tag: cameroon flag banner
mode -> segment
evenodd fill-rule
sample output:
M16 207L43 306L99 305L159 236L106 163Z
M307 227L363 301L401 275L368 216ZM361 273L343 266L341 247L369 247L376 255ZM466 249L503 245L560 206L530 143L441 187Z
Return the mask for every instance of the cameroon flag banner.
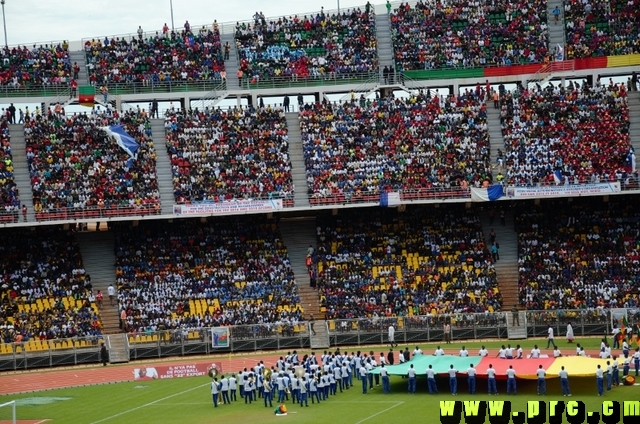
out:
M95 88L92 86L80 86L79 89L79 104L83 106L90 107L94 107L94 102Z

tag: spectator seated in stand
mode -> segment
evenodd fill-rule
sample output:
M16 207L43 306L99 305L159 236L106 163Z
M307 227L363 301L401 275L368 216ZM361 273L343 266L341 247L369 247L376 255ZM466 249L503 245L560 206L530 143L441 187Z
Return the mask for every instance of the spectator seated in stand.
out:
M491 256L486 247L479 217L461 206L451 205L436 209L410 206L405 212L382 209L341 209L337 216L327 213L320 213L317 219L317 283L322 306L328 319L373 318L453 313L491 312L500 310L502 301Z
M20 209L19 191L14 179L14 167L11 149L10 134L8 126L8 120L3 116L0 120L0 222L15 222L18 218L18 213Z
M631 184L635 163L629 135L629 116L626 87L622 84L596 85L592 87L585 83L574 85L572 81L567 87L550 84L544 88L520 89L501 97L501 124L505 145L506 183L517 185L560 184L577 184L620 181L623 186Z
M486 106L481 92L468 91L462 96L439 96L437 90L432 98L429 92L405 99L384 98L371 101L364 98L340 104L319 103L305 106L299 114L309 194L313 201L333 198L337 201L362 201L388 191L423 192L445 191L454 188L466 190L469 185L478 186L491 179L489 152L489 139L486 120Z
M497 0L493 2L457 0L450 1L436 0L423 0L413 6L403 2L391 15L391 30L396 66L404 71L449 68L482 68L492 66L504 66L544 62L550 59L548 49L547 0Z
M68 213L81 217L86 211L98 217L101 213L120 214L146 214L159 212L159 195L156 179L156 154L151 138L150 121L145 111L130 111L121 115L116 111L95 109L91 115L83 114L65 115L63 110L57 113L50 110L46 116L39 116L26 122L24 127L27 155L33 193L35 215L44 219L51 218L53 214L61 214L60 219L66 218ZM123 125L125 130L140 145L133 160L102 128L111 125Z
M25 46L5 47L0 49L0 59L2 66L0 73L0 85L16 89L33 87L66 86L71 82L71 64L67 41L55 46L51 45L34 46L30 49Z
M564 9L566 45L566 59L572 59L618 55L637 54L640 50L640 0L610 0L605 2L573 0L564 0Z
M205 81L222 82L221 74L225 69L218 25L214 22L211 28L204 27L194 32L186 23L184 31L170 32L166 26L163 32L147 36L134 36L128 41L123 37L106 37L102 40L96 38L86 42L84 46L90 83L95 85L124 84L130 85L135 84L147 86L168 83L178 84Z
M196 109L185 115L178 111L168 110L165 122L167 148L171 160L175 199L179 204L207 201L219 202L246 199L283 199L285 205L293 206L293 187L290 158L288 151L288 133L283 108L236 107L225 110L215 109L200 111Z
M60 338L93 336L101 334L101 324L93 300L91 279L83 267L80 251L72 232L63 230L60 226L45 226L31 232L20 229L4 229L2 241L0 245L0 265L3 270L0 286L0 343L12 343L19 334L22 343L32 339L46 340Z
M518 233L520 304L532 310L552 309L637 308L640 304L640 293L638 289L640 282L640 214L635 206L638 196L613 197L604 203L601 198L594 198L545 200L539 206L527 203L521 207L516 216L516 229Z
M296 81L306 79L327 79L346 78L359 74L378 73L378 66L375 15L372 7L368 4L363 12L360 8L327 14L323 11L315 15L286 17L268 21L258 12L254 17L254 23L237 23L235 36L242 74L252 83L268 80Z
M126 312L126 332L139 332L175 329L184 325L191 328L249 324L269 324L296 325L303 315L295 281L286 250L275 222L260 216L254 218L246 216L241 219L230 217L217 217L209 222L202 222L198 219L174 221L170 226L165 222L141 222L139 226L123 223L114 224L116 235L116 274L118 289L118 307ZM190 300L202 305L201 299L206 301L204 310L191 310Z

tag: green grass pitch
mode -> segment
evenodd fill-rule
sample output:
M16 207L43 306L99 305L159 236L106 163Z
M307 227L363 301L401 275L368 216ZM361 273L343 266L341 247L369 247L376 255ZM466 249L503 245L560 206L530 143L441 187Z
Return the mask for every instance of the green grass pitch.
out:
M595 378L570 378L572 398L561 397L559 379L548 379L546 397L536 396L535 381L518 381L518 396L506 396L505 382L498 381L499 396L486 396L486 380L479 380L475 396L467 395L465 378L459 378L458 396L449 395L447 379L438 380L439 395L428 395L424 377L418 379L418 393L412 396L407 393L406 379L391 377L392 391L391 395L383 395L381 385L366 395L362 395L360 383L354 379L354 387L318 404L310 404L308 408L286 402L289 413L286 417L275 416L272 408L264 408L262 398L250 405L245 405L243 400L213 408L209 386L210 378L188 378L111 384L67 389L50 390L41 392L0 397L0 404L10 400L29 399L26 404L18 403L18 419L42 420L47 418L53 423L209 423L215 422L236 423L269 423L273 422L326 423L436 423L440 423L440 401L505 400L512 402L512 411L526 411L528 400L584 401L587 411L602 411L602 400L640 400L640 386L617 387L603 397L597 397ZM473 356L483 343L495 355L502 341L456 343L444 347L457 351L464 344ZM599 339L575 340L590 350L599 348ZM378 357L380 351L388 351L388 347L378 346L342 350L374 351ZM564 354L574 354L576 347L557 339ZM543 340L518 341L526 351L531 349L534 343L541 345ZM432 354L436 343L420 343L425 354ZM0 411L0 420L7 419L7 411ZM246 355L259 361L260 355ZM47 404L46 398L54 400ZM46 379L46 370L41 375ZM36 402L41 397L45 402Z

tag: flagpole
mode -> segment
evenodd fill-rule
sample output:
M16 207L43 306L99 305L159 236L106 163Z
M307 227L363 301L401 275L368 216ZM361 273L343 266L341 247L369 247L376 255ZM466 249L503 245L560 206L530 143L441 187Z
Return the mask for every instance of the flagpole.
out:
M175 32L174 24L174 20L173 9L172 0L170 0L171 19L172 25L172 32Z
M3 21L4 33L5 47L8 47L7 36L6 24L5 13L5 0L2 0L0 1L2 8Z

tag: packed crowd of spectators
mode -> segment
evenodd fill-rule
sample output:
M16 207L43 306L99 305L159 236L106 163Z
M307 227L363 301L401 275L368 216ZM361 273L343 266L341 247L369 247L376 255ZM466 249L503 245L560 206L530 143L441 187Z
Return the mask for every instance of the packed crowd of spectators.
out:
M539 206L528 202L520 207L516 217L516 229L518 233L520 303L530 309L637 308L640 304L640 293L638 289L640 281L640 216L636 207L637 196L612 197L607 203L600 198L585 198L572 201L561 199L544 201Z
M421 0L414 6L403 2L391 15L391 29L396 65L404 70L415 70L449 68L468 68L494 66L505 66L541 62L549 60L546 0L499 0L488 2L457 0L448 1L440 0Z
M165 122L167 148L171 161L175 198L177 203L242 199L284 199L285 204L292 203L294 189L292 179L287 126L283 109L269 106L256 108L250 106L229 108L225 111L219 108L215 109L194 110L187 113L169 109Z
M37 217L49 214L77 214L90 209L99 214L111 210L119 210L123 213L145 214L159 212L159 195L156 179L156 155L151 136L150 120L144 111L139 113L134 110L123 113L108 109L102 112L95 110L90 114L76 114L69 116L49 110L49 114L37 116L24 123L27 157L33 195L34 211ZM115 139L107 135L103 128L121 124L127 133L140 145L133 159L118 144Z
M254 14L254 23L237 23L235 36L242 77L254 83L264 80L279 79L294 81L301 79L312 78L316 79L343 78L358 74L377 72L378 66L375 17L373 7L368 3L364 11L359 8L343 10L339 13L325 14L324 10L314 15L286 17L267 21L262 13Z
M24 342L34 338L42 340L48 339L91 336L101 334L101 324L97 315L91 306L92 294L91 278L85 271L77 242L74 238L73 233L56 226L45 226L33 231L25 231L21 229L3 229L0 247L0 266L3 272L0 278L0 342L9 343L20 341ZM83 303L81 308L76 304L65 305L62 300L68 296ZM34 307L44 299L48 299L50 307ZM30 305L35 306L21 312L18 305Z
M523 88L506 93L501 97L501 124L505 146L506 182L518 185L592 183L610 181L619 181L623 184L629 184L635 170L629 134L629 114L625 84L604 84L597 83L592 86L571 82L566 86L550 84L544 87Z
M0 48L0 59L2 63L0 70L0 85L14 88L58 86L66 87L71 82L72 68L67 42L56 45L35 45L31 48L24 46Z
M14 179L14 170L13 157L11 151L10 133L7 119L1 116L0 121L0 222L10 221L14 221L20 208L19 191Z
M138 35L128 40L124 37L105 37L103 41L98 38L85 42L84 49L85 50L89 81L95 85L106 85L115 83L128 84L151 85L167 83L184 83L202 81L210 81L221 82L226 75L219 28L216 22L211 27L191 28L187 22L182 30L170 31L166 24L161 32L157 31L154 35L145 35L140 29Z
M563 0L566 35L566 51L567 59L595 57L602 56L636 54L640 52L640 0L611 0L603 2L582 0Z
M128 223L114 224L116 235L116 273L119 309L126 312L126 331L141 332L178 328L184 325L188 327L273 323L284 323L295 325L302 317L297 288L287 253L276 223L261 216L251 217L246 216L241 219L230 217L213 219L204 223L199 220L179 220L169 225L165 222L145 222L135 227ZM201 316L188 308L190 299L206 299L209 306L216 306L215 312L208 309Z
M375 209L341 209L339 214L320 213L317 218L316 280L320 297L328 319L362 318L493 311L500 311L502 299L497 287L497 279L490 253L485 245L482 227L478 216L459 205L438 208L410 207L404 212Z
M356 201L359 197L400 190L433 190L457 187L479 186L485 181L491 179L489 144L484 96L481 92L469 91L460 96L432 96L428 92L404 99L389 97L372 101L362 98L339 104L319 103L305 106L299 114L309 195L317 199L343 196L348 200Z

